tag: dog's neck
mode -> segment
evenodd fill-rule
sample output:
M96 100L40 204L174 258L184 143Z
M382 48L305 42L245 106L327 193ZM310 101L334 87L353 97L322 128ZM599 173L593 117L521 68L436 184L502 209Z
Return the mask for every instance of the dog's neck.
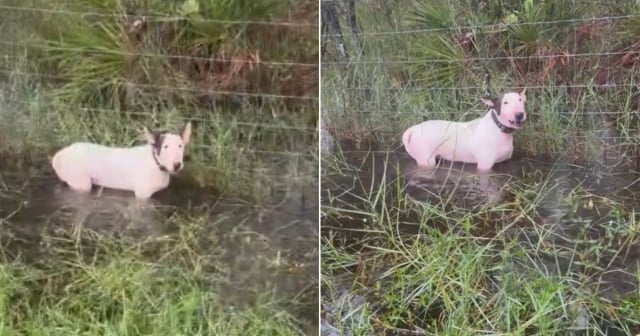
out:
M501 131L502 132L506 134L510 134L512 133L517 129L509 127L501 123L499 119L498 118L497 113L495 109L491 109L490 112L492 119L494 123Z
M164 173L168 173L168 169L161 164L158 160L155 149L152 145L151 147L152 155L153 159L160 171Z

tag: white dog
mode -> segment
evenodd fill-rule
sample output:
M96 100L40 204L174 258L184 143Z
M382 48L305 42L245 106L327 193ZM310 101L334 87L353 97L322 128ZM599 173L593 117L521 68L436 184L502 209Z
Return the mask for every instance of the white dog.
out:
M93 185L114 189L133 191L138 199L148 199L156 192L166 188L169 184L170 176L179 172L183 167L183 160L184 150L190 139L191 133L191 122L185 126L180 135L172 134L153 134L145 127L143 131L147 144L130 148L118 147L111 147L90 143L83 142L75 143L59 151L53 156L51 163L56 175L73 189L82 192L90 192Z
M435 167L437 157L450 161L469 163L476 163L478 171L482 173L489 172L495 163L510 159L513 152L513 132L521 128L527 119L525 110L526 88L519 93L509 92L498 98L481 98L488 108L488 112L483 117L466 122L458 122L439 120L430 120L410 127L403 134L402 139L405 149L420 167Z

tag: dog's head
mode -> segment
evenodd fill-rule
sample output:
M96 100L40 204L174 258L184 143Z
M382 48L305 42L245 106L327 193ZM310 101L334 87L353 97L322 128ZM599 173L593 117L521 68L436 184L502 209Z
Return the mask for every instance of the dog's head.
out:
M524 124L527 119L525 110L526 94L526 87L520 93L512 92L506 93L499 98L482 98L482 100L489 109L495 111L498 119L503 125L516 129L520 129Z
M149 132L148 128L144 128L144 135L148 144L152 146L153 150L153 154L158 164L165 169L171 174L175 174L182 170L183 166L184 149L190 140L191 132L191 124L189 121L180 133L180 134L165 133L161 134Z

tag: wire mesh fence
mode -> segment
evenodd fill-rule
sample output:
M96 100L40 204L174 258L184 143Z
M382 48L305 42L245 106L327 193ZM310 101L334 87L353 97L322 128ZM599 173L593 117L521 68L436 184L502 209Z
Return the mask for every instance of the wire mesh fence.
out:
M555 3L543 1L531 8L526 2L507 3L496 1L471 2L462 0L423 2L348 1L342 2L323 0L321 36L322 92L322 130L336 139L373 137L384 142L398 143L400 134L410 125L429 119L468 120L479 117L485 112L480 98L488 92L494 97L509 91L527 89L527 111L531 121L515 135L518 147L531 155L543 155L575 150L587 142L614 143L635 143L640 129L639 121L640 97L637 62L640 57L640 7L632 1L612 3L563 1Z
M49 3L27 2L18 5L12 1L0 2L1 26L6 33L0 43L0 77L2 81L2 102L3 138L8 139L27 134L34 148L63 143L73 136L114 142L123 141L142 125L158 124L168 126L190 120L203 125L198 131L216 133L200 137L205 142L192 146L203 155L200 159L213 161L226 158L212 153L223 146L228 155L248 153L253 157L268 157L309 162L316 161L318 98L318 53L310 42L318 38L317 3L304 1L287 8L287 1L275 6L269 1L251 4L202 1L195 7L167 6L163 3L116 3L100 6L81 1L66 0ZM33 131L26 131L15 125L33 127ZM46 135L46 130L61 136Z
M94 17L92 16L115 18L122 18L130 15L117 13L110 13L102 11L79 11L60 9L25 6L16 6L0 4L0 9L7 11L22 12L31 12L47 14L67 15L77 17ZM289 27L318 27L318 24L306 22L304 23L290 22L239 20L232 20L204 18L197 19L202 22L217 23L231 25L259 25L266 26ZM159 22L174 21L180 21L185 19L184 15L177 16L152 14L148 13L137 13L137 16L145 17L147 20Z

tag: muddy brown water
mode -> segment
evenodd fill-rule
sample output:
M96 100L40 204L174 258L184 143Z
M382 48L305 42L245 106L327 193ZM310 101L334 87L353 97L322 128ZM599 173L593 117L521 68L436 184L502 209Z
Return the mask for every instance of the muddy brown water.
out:
M387 202L393 202L398 192L420 202L440 202L444 198L462 209L496 205L510 200L509 185L539 185L545 181L549 186L538 190L547 190L539 199L534 210L536 221L550 234L544 235L516 226L511 234L523 244L539 244L556 247L551 251L563 251L562 256L542 252L533 260L515 260L504 268L516 271L523 265L544 270L547 274L582 276L581 283L588 279L593 283L592 292L608 301L638 292L637 274L640 270L640 243L628 244L629 240L640 241L640 232L629 233L624 237L617 237L621 233L611 229L618 213L634 211L640 203L640 174L635 166L636 158L617 159L615 164L609 164L603 160L594 161L586 167L566 163L563 158L550 162L516 155L512 160L496 165L490 183L493 189L483 189L474 176L475 165L454 164L443 161L437 170L429 172L418 169L401 147L376 143L358 144L343 142L336 145L340 149L324 160L321 185L321 201L324 206L331 200L334 206L351 210L364 209L366 196L386 184ZM326 237L329 230L335 235L332 243L358 250L358 240L367 238L363 230L369 228L357 215L351 218L322 215L321 234ZM592 253L582 264L571 258L571 251L588 255L595 242L604 240L611 241L610 250L599 252L599 259ZM418 225L402 224L411 222L411 218L400 218L399 228L407 235L418 234ZM495 234L495 227L478 228L478 235L489 236ZM573 203L562 201L580 189L582 198ZM346 279L340 300L347 300L349 283L355 279ZM323 295L324 308L334 307L335 303L326 303L330 298ZM615 327L611 327L606 335L622 335ZM330 163L337 158L342 163L334 165ZM603 328L613 324L603 320ZM367 298L357 297L351 299L363 301ZM437 226L447 226L442 223L432 223ZM587 202L584 195L589 195Z
M231 305L253 301L240 287L275 289L278 296L301 322L301 326L309 335L317 333L318 327L318 236L317 230L318 204L317 186L309 185L273 191L273 200L259 206L242 200L222 196L214 190L201 188L183 176L173 178L169 188L156 194L149 203L140 205L130 193L108 190L94 190L91 196L79 195L57 180L45 166L20 170L4 167L0 171L0 217L3 252L26 262L47 262L47 236L70 236L70 232L88 230L125 239L160 238L178 234L180 222L168 220L177 214L190 215L190 209L206 209L206 211L195 211L193 216L209 216L202 222L211 227L203 231L220 238L215 240L220 244L213 253L224 250L224 259L230 268L232 279L228 279L229 287L226 296ZM290 271L267 269L264 263L281 257L295 267ZM251 240L260 242L253 247Z

